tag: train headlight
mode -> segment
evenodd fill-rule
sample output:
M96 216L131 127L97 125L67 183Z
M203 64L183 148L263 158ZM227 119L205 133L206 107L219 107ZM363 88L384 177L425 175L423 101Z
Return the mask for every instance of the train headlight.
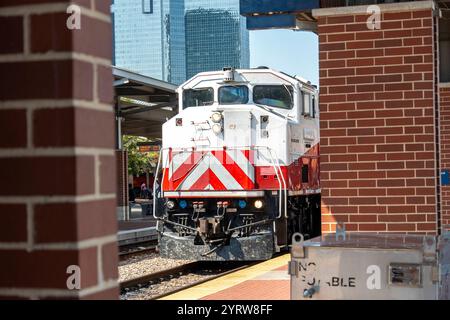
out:
M175 202L170 200L166 202L166 207L170 210L172 210L175 206Z
M263 201L261 200L256 200L254 203L254 207L257 209L261 209L264 205Z
M214 123L217 123L221 122L222 118L222 114L218 112L216 112L212 114L211 119Z
M213 132L216 134L220 134L222 131L222 125L218 123L217 123L213 125L212 128Z

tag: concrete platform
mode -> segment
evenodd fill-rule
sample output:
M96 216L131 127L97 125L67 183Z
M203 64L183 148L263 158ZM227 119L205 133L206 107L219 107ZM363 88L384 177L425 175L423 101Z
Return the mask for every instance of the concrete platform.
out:
M290 300L290 279L288 273L288 261L291 259L289 253L236 272L224 276L207 282L163 298L160 300Z
M118 221L118 226L119 232L122 231L127 231L131 230L147 228L154 227L156 226L156 221L153 217L149 217L147 218L143 218L135 219L127 221Z
M156 221L153 217L141 217L143 218L138 218L127 221L118 221L118 241L120 246L150 241L157 240Z

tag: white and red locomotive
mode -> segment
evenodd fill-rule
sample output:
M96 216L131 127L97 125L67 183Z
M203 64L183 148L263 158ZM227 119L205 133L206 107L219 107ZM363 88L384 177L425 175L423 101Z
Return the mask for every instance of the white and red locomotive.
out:
M155 216L158 220L160 254L164 257L197 260L263 260L271 258L274 253L288 247L292 233L300 232L307 237L320 235L319 126L318 90L304 79L262 67L257 69L239 70L226 68L222 71L200 73L180 86L178 90L180 110L178 114L163 125L163 145L158 166L161 192L157 192L158 181L155 185ZM164 204L158 207L157 193Z

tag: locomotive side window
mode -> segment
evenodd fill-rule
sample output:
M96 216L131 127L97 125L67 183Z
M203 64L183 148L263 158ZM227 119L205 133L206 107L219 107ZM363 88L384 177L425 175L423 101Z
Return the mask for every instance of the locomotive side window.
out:
M183 108L185 109L191 107L195 107L211 105L214 103L214 92L213 88L202 88L198 89L192 89L184 90L183 93Z
M293 105L293 90L292 86L280 85L258 85L253 88L253 101L258 104L261 104L274 107L286 109L292 109Z
M219 104L225 105L234 104L247 104L249 99L249 91L247 86L224 86L219 88Z
M312 115L311 115L314 119L316 116L316 98L313 94L312 97Z
M307 92L302 92L302 100L303 104L302 111L302 115L313 118L317 117L316 116L316 111L317 105L316 100L316 96Z
M303 100L303 115L306 116L310 116L310 118L313 114L313 111L314 105L312 105L311 96L312 95L306 92L302 92Z

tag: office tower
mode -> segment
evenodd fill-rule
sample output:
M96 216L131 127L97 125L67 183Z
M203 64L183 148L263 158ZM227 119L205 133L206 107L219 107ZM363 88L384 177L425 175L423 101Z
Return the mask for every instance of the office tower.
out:
M219 70L226 66L238 68L249 68L249 33L246 28L245 19L239 13L239 0L186 0L185 5L186 58L186 75L188 79L199 72L206 71Z
M114 0L112 8L114 22L115 52L114 62L116 66L124 68L172 83L178 84L184 81L186 76L185 45L184 16L184 0Z
M219 70L226 66L238 68L249 68L249 34L245 24L245 18L239 15L239 0L114 0L112 9L113 13L115 41L115 65L162 80L176 84L180 84L197 73L205 71Z

